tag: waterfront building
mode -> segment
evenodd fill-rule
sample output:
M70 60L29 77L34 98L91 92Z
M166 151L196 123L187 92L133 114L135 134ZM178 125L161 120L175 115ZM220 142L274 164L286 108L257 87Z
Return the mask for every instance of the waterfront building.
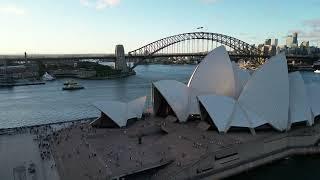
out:
M308 125L312 125L314 116L320 115L320 104L314 100L319 96L309 87L306 87L300 73L298 72L288 74L287 60L284 53L275 56L270 59L251 75L247 72L239 68L236 64L232 64L225 47L218 47L206 56L197 67L190 78L188 85L172 80L164 80L153 83L153 90L154 114L162 116L171 115L175 115L180 122L184 122L195 115L200 115L201 119L208 122L220 132L226 132L232 127L242 127L249 128L253 134L254 129L263 125L269 125L275 129L280 131L289 130L293 123L304 122Z
M317 47L311 46L309 41L302 41L300 45L298 43L298 33L296 32L291 35L288 35L286 39L286 44L284 45L279 46L278 39L274 38L275 39L266 39L264 43L265 44L261 44L256 47L260 50L261 54L262 55L269 56L273 56L282 52L284 52L288 55L319 55L320 53L320 49Z
M6 66L4 66L0 67L0 82L13 82L17 80L24 79L33 80L37 78L39 76L38 71L38 66L34 64L27 64L25 65Z

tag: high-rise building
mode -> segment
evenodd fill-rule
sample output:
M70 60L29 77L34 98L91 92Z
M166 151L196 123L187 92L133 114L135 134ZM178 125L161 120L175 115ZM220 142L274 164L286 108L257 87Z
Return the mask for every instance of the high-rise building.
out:
M298 34L299 33L295 32L291 35L287 36L286 43L286 45L290 48L294 47L298 47Z
M269 48L269 55L273 56L277 54L277 47L275 45L271 45Z
M278 39L274 38L276 39L272 39L271 45L272 45L277 47L278 45Z
M271 39L266 39L265 41L265 45L271 45Z
M296 32L294 32L292 38L293 36L293 44L299 45L298 44L298 33Z
M292 35L288 35L286 39L286 46L290 48L292 47L293 43L293 36Z

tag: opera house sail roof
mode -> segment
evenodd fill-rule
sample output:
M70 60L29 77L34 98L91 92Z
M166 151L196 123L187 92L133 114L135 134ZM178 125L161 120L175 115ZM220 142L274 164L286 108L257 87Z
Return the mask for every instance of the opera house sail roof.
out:
M211 94L213 93L217 95L221 95L233 97L235 96L235 79L231 61L229 57L228 53L225 48L222 46L215 49L208 54L195 69L188 83L188 87L198 90L199 93L204 94Z
M110 123L114 123L119 127L123 127L127 125L127 121L130 119L137 118L141 118L143 113L144 107L145 109L146 96L135 99L129 102L111 101L102 101L93 103L94 106L101 111L104 117L106 116L106 118L101 117L90 123L93 125L100 125L107 122L101 122L104 121L108 121L106 120L113 121Z
M227 132L232 127L241 127L250 128L254 133L254 128L267 124L280 131L289 130L293 123L306 121L308 125L312 125L314 117L320 114L320 104L317 92L320 88L318 85L312 85L306 86L299 72L288 73L287 61L284 54L279 54L271 58L251 75L246 70L240 69L238 65L231 62L228 53L225 48L222 46L215 49L208 54L195 69L187 85L183 83L173 80L164 80L153 83L153 92L154 114L163 115L173 114L182 122L186 122L191 115L200 115L202 119L208 121L221 132ZM309 86L317 86L316 88Z

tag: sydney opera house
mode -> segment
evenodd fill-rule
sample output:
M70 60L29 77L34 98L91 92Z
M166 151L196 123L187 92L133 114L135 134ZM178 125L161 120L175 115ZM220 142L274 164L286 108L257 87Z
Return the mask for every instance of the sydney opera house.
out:
M169 115L176 116L179 122L185 122L189 119L195 117L199 117L220 132L225 133L231 128L248 128L254 135L256 129L262 127L271 127L279 131L285 131L290 129L293 123L304 123L309 126L313 125L315 116L320 115L320 104L318 92L320 91L320 86L311 84L306 85L299 71L288 73L287 61L284 54L280 54L271 58L257 70L251 73L232 62L224 46L215 49L208 54L195 69L187 84L173 80L161 80L152 84L153 111L155 115L165 117ZM129 120L141 118L145 107L146 97L142 97L127 103L113 101L97 102L93 104L101 111L101 117L91 123L93 126L108 127L122 127L126 126Z
M225 47L221 46L209 53L196 68L191 76L187 85L183 83L173 80L164 80L153 83L152 93L153 95L153 105L154 113L161 116L172 115L176 116L180 122L185 122L191 117L200 115L201 119L209 123L220 132L227 132L231 127L242 128L249 128L252 133L255 133L255 129L264 126L270 126L279 131L289 130L293 123L304 122L309 126L313 125L314 121L314 117L320 115L320 104L318 92L320 90L318 86L305 84L300 72L296 72L288 73L287 62L284 54L280 54L271 58L263 65L251 74L246 70L239 68L237 64L231 62Z

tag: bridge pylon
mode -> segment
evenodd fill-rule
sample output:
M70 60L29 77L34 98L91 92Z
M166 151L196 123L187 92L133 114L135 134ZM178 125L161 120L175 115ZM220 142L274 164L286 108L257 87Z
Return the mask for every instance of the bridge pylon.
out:
M115 68L116 70L120 70L122 72L128 72L129 70L129 69L127 65L127 61L125 57L125 55L124 46L122 45L116 45L115 50L115 55L116 59L115 62Z

